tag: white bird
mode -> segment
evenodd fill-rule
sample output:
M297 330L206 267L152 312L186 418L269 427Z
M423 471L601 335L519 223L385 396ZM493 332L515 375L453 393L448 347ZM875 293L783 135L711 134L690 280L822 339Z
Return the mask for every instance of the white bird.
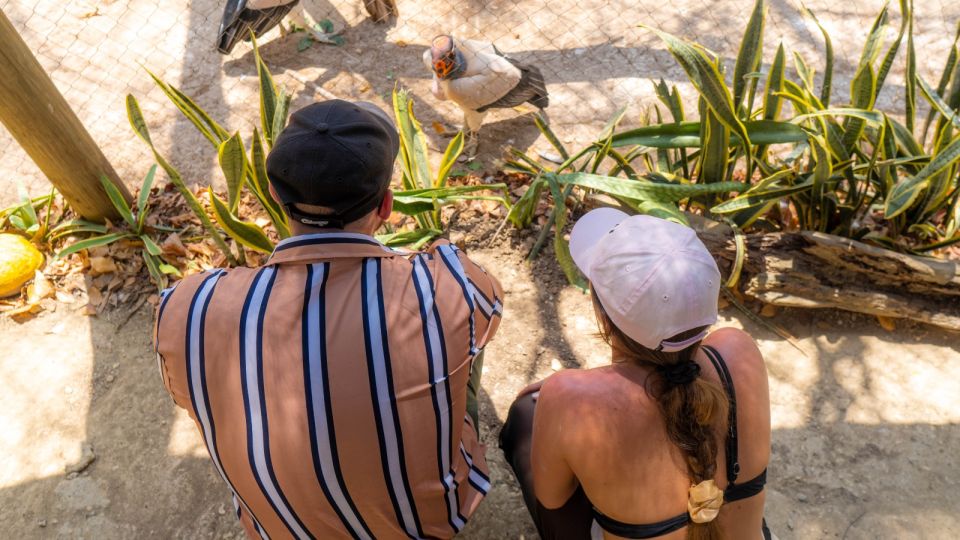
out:
M227 0L219 30L218 51L228 55L239 40L248 38L251 30L259 37L279 24L282 35L287 33L281 22L299 2L299 0ZM291 15L295 23L311 33L318 42L335 43L332 39L337 33L327 34L317 30L318 24L302 7ZM376 23L384 20L390 15L397 15L396 0L364 0L365 8Z
M441 35L433 39L430 49L423 54L424 62L433 74L432 92L437 99L454 101L464 113L464 127L466 139L464 154L467 160L474 160L479 144L479 130L486 112L494 108L512 108L528 102L541 111L549 105L549 97L541 71L537 67L521 63L503 54L491 43L458 39L448 35Z

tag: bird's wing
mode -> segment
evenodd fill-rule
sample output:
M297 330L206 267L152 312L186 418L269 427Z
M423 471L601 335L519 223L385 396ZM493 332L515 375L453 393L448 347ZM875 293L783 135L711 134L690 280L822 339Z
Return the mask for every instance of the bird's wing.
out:
M248 37L250 29L258 36L263 34L279 24L283 17L297 4L299 0L287 0L283 3L278 4L276 0L260 0L259 4L273 3L278 5L264 9L253 9L254 0L228 0L221 23L218 41L218 51L224 54L229 54L237 42Z

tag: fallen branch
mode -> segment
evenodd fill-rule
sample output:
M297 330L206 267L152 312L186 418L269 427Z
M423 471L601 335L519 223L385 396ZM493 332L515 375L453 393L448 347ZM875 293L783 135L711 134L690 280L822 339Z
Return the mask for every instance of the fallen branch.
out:
M746 256L740 281L743 292L766 303L782 306L813 308L834 308L887 317L911 319L960 332L960 261L943 260L906 255L848 239L818 232L804 232L753 234L746 236ZM737 256L732 230L722 225L701 220L696 224L701 238L717 260L722 272L727 276Z

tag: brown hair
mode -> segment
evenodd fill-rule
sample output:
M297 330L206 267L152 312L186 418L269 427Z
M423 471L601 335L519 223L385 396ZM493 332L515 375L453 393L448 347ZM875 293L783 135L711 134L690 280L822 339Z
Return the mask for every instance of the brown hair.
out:
M711 380L698 376L687 384L674 384L666 380L658 368L691 362L699 349L700 341L678 352L667 352L649 349L633 340L614 325L604 310L595 292L591 290L601 336L615 351L628 358L634 363L652 368L645 385L646 392L657 401L669 439L682 451L692 485L711 479L716 475L719 442L718 435L726 432L729 405L726 394L720 385ZM687 527L687 539L692 540L716 540L722 538L718 523L715 519L705 523L690 522ZM671 337L668 341L678 341L692 337L707 327L697 327Z

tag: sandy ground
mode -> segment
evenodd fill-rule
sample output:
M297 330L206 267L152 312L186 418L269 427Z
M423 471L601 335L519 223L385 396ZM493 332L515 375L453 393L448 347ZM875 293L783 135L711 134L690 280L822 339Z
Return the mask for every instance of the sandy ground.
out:
M193 424L169 399L160 382L150 344L151 312L145 307L131 316L119 311L92 318L79 315L73 305L63 304L55 311L23 324L0 318L0 341L6 350L0 365L0 538L228 538L241 536L226 490L206 456ZM834 311L783 311L771 320L797 336L802 352L727 307L719 325L743 327L757 338L768 365L772 401L773 449L768 487L767 517L779 538L955 538L960 532L955 494L960 485L956 457L960 442L960 357L956 336L925 326L902 323L894 334L883 331L873 319ZM588 297L564 283L548 254L532 267L522 261L521 248L530 240L515 235L492 248L471 248L475 258L496 272L504 284L506 309L500 334L489 347L483 381L481 420L495 487L468 526L463 537L481 539L536 537L510 472L496 446L496 437L514 394L527 383L561 368L600 366L608 358L597 338ZM87 460L89 451L97 458L79 475L66 472Z

